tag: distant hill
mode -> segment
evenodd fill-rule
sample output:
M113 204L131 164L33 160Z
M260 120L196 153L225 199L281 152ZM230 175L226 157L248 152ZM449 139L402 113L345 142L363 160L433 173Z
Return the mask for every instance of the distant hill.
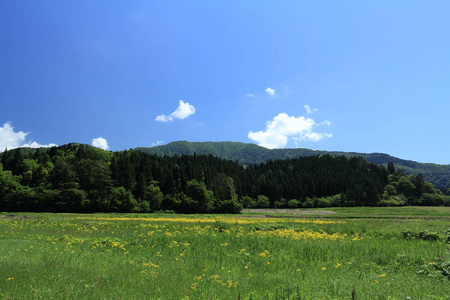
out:
M450 165L442 165L430 163L422 163L406 160L382 153L364 153L314 150L304 148L288 149L269 149L249 143L233 142L196 142L178 141L163 145L149 148L141 147L133 149L147 153L162 156L166 155L170 156L179 155L192 155L195 153L199 155L212 155L224 159L235 161L242 165L257 164L271 160L295 158L302 156L311 156L328 154L334 156L342 156L349 157L360 156L370 162L377 164L386 166L388 162L393 162L396 169L402 170L407 174L422 174L425 179L437 187L446 187L450 188ZM23 153L34 153L37 149L27 148L22 148ZM83 144L71 143L60 147L66 148L78 146ZM84 145L90 148L100 151L100 149L88 145ZM43 151L50 151L51 148L39 148ZM106 153L111 152L101 150ZM0 153L1 158L4 153Z
M134 149L146 153L160 155L167 155L171 156L176 155L193 155L194 153L200 155L206 155L210 154L220 158L236 161L241 164L258 164L269 160L286 159L302 156L322 155L327 154L334 156L345 156L347 157L360 156L368 161L376 164L385 165L389 162L393 162L396 168L402 170L408 174L417 174L421 173L427 181L438 187L450 187L450 165L442 165L430 163L421 163L413 161L401 159L387 154L379 153L363 153L349 152L327 151L321 151L302 148L290 149L269 149L249 143L231 142L196 142L178 141L163 145L149 148L141 147Z

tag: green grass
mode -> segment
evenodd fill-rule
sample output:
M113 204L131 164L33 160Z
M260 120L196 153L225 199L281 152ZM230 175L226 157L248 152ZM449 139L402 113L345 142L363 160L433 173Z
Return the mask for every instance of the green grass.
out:
M334 212L341 215L353 215L361 217L368 216L375 216L398 217L445 217L450 218L450 207L439 207L435 206L431 207L423 206L405 206L403 207L349 207L331 208L323 209L329 211Z
M397 215L418 216L404 211L377 208L372 211L340 208L332 209L339 214L360 215L371 214L394 215L393 219L327 219L323 221L315 219L284 218L276 219L239 216L215 216L152 214L101 214L87 215L65 214L20 214L24 218L0 217L0 299L447 299L450 294L450 281L437 266L450 259L450 255L443 231L450 227L448 219L428 219L424 218L394 219ZM406 240L401 233L405 229L418 232L424 230L438 233L440 241L429 241L417 239ZM435 211L438 216L446 211ZM420 210L424 216L428 210Z
M321 208L289 209L279 209L284 213L278 213L276 209L256 209L252 209L252 212L248 213L244 213L244 215L269 215L294 216L307 217L312 216L324 218L403 218L439 218L439 217L450 220L450 207L426 206L405 206L403 207L343 207ZM330 214L324 214L324 212L330 212ZM298 210L303 213L298 214Z

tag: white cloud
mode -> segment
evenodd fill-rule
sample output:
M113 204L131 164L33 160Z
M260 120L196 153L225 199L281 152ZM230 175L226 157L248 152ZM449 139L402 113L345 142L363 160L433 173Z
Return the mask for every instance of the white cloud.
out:
M324 120L324 121L316 125L327 125L327 126L331 125L331 122L327 120Z
M257 132L250 131L248 134L248 138L256 142L261 146L271 149L276 148L281 148L287 145L290 139L294 140L296 144L300 141L312 141L316 142L326 137L332 137L332 134L314 132L314 126L318 125L313 119L300 116L298 117L290 116L285 113L280 113L271 120L266 123L266 130Z
M304 108L306 109L307 113L307 114L311 114L318 111L318 109L314 108L316 109L311 109L309 105L305 105Z
M57 145L53 143L47 144L40 144L34 141L33 142L24 144L19 147L36 148L47 148L55 146L57 146Z
M324 133L310 132L304 134L304 138L292 138L298 141L306 140L310 140L314 142L317 142L322 139L326 137L330 138L331 136L332 138L332 134Z
M107 140L102 137L98 137L100 138L96 138L92 139L92 146L105 150L108 150L109 148L109 144L108 146Z
M171 114L167 116L163 114L156 117L155 120L159 122L167 122L172 121L176 118L177 119L184 119L195 113L196 110L194 106L186 102L186 104L182 99L181 101L180 99L178 108Z
M250 93L248 93L244 96L249 97L254 97L254 94Z
M151 143L152 148L153 147L161 145L165 144L164 143L164 141L160 140L157 141L153 143Z
M273 97L276 97L275 89L273 89L269 87L265 89L266 93Z
M164 115L160 115L155 118L156 121L161 122L166 122L173 121L173 118L171 116L167 116L163 114Z
M195 113L195 108L194 106L189 104L190 103L184 103L184 101L180 99L178 108L170 115L174 117L174 118L183 119L184 119L191 115Z
M14 128L12 127L10 122L8 122L3 125L3 127L0 127L0 151L2 151L6 148L11 149L20 147L20 144L24 142L28 133L25 133L21 131L17 132L14 132Z
M11 124L11 122L6 122L0 129L0 152L2 152L6 149L4 148L11 149L22 147L34 148L45 147L49 147L56 146L56 144L50 143L52 144L42 145L34 141L26 142L26 138L29 133L21 131L17 132L14 131L14 127Z

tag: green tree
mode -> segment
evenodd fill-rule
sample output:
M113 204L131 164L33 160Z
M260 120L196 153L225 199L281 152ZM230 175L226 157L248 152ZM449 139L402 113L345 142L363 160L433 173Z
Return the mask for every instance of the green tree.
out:
M149 207L151 212L155 212L159 210L161 206L161 204L164 198L164 196L156 182L152 182L145 188L143 201L147 201L149 203Z
M287 202L287 206L291 208L295 208L299 207L300 203L301 202L296 199L292 199Z
M182 205L187 205L186 210L191 213L206 213L211 211L213 203L213 193L207 189L204 183L194 179L187 182L186 189L185 193L188 197L187 203L182 203Z
M218 213L237 214L241 212L243 208L243 205L235 199L231 200L224 200L220 202L218 202L215 208L215 211Z
M419 174L415 176L411 176L411 183L413 183L415 187L415 197L419 198L425 191L425 181L422 175L423 174Z
M444 205L446 198L446 196L437 194L432 194L424 193L418 201L417 205L430 206L440 206Z
M13 197L16 193L21 187L18 176L13 176L12 171L4 171L2 163L0 166L0 211L15 211L15 206L14 197Z
M21 183L24 185L31 185L32 181L33 181L33 177L37 170L40 166L36 160L32 159L23 159L22 166L22 173L20 174L22 178Z
M35 211L39 209L36 205L37 196L35 190L27 186L18 185L8 196L10 204L10 211Z
M136 184L135 195L136 199L144 199L144 196L147 185L147 181L145 177L144 173L140 173L138 176Z
M288 203L286 199L282 197L277 201L275 201L275 208L284 207L288 206Z
M244 208L252 208L257 206L256 200L248 196L244 196L242 197L241 198L241 203L242 203Z
M216 175L212 182L212 188L214 195L215 200L214 207L214 211L218 213L239 213L242 209L242 204L239 203L233 178L230 177L223 173Z
M237 198L236 189L235 184L233 178L230 177L223 173L216 175L211 184L211 187L215 198L220 201L227 200L236 200Z
M80 188L87 192L94 190L105 191L105 192L109 191L112 187L113 183L111 177L111 172L106 162L100 160L84 159L80 159L76 165L77 176L80 186Z
M258 195L257 200L256 206L260 208L265 208L270 206L270 202L268 197L263 195Z
M397 191L393 185L389 184L384 187L384 194L387 194L388 196L392 196L397 194Z
M123 187L118 187L113 189L112 194L112 198L110 210L112 212L123 212L127 213L137 211L138 209L138 204L136 200L134 198L131 192L127 190Z
M74 169L72 164L71 164L60 156L55 156L54 167L51 174L51 182L54 189L65 190L63 189L79 188L78 178L77 174Z
M388 170L390 174L394 174L395 172L395 167L393 162L388 162Z
M86 208L89 203L86 193L82 190L71 188L72 189L63 190L58 196L59 201L57 201L56 206L57 210L63 212L85 212Z
M415 190L416 188L412 182L405 176L401 176L397 184L397 191L402 194L409 199L412 199L415 195Z

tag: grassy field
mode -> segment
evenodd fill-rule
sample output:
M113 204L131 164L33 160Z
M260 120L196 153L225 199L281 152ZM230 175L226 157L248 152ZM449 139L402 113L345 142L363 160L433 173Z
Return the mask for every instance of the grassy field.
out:
M297 212L262 211L239 215L105 214L80 215L76 214L0 214L0 299L450 299L450 252L445 230L450 229L450 208L412 208L335 208Z
M423 218L434 218L441 217L445 219L450 219L450 207L441 207L405 206L403 207L345 207L325 208L303 209L244 209L244 213L248 215L265 215L274 213L275 215L296 216L310 217L312 216L324 218Z

